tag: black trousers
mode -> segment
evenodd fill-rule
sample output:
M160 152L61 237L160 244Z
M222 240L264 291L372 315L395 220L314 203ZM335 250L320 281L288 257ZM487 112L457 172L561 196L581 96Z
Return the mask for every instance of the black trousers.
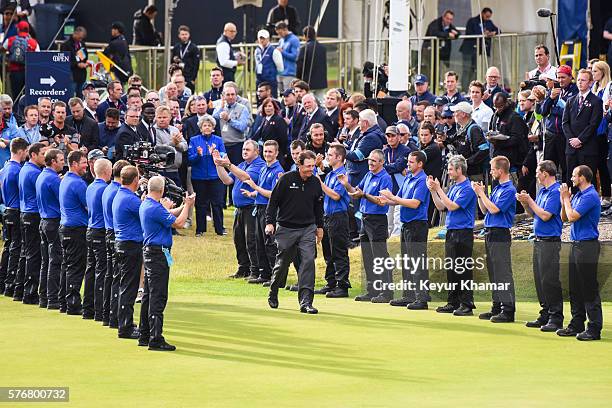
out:
M350 269L350 264L348 252L349 240L349 217L347 212L338 212L324 217L324 234L322 244L323 254L326 264L325 278L328 286L332 288L337 287L343 289L347 289L351 287L349 279Z
M118 325L117 319L118 309L119 277L119 270L117 266L115 252L115 234L113 229L107 229L105 237L107 261L106 266L106 272L104 282L104 288L103 317L103 321L109 321L110 325L114 327Z
M63 261L65 272L65 295L67 312L78 313L82 308L80 291L82 285L85 272L86 262L86 235L87 227L67 227L62 225L60 228L60 233L63 251Z
M352 199L349 203L348 209L349 223L349 235L351 240L359 238L360 223L360 219L359 221L354 214L358 211L360 199Z
M23 238L25 262L24 297L24 302L34 302L38 303L39 299L38 293L41 264L41 243L39 227L40 227L40 215L37 213L21 213L21 222L24 234Z
M134 306L138 290L143 257L142 248L142 242L128 241L116 241L115 244L117 263L120 275L118 302L118 318L119 334L130 334L134 326L133 320Z
M256 205L256 242L257 256L260 276L265 279L270 280L272 275L272 268L274 267L277 253L277 246L274 235L267 235L265 232L265 227L266 223L265 219L266 205Z
M601 183L601 193L602 197L609 197L612 195L612 191L611 180L609 170L607 165L608 161L608 154L609 148L608 144L607 135L597 135L599 147L599 157L597 169L599 173L599 179ZM597 181L596 176L593 180Z
M8 249L2 251L2 255L0 257L0 295L4 294L5 288L5 283L7 275L8 261ZM0 215L3 219L2 226L2 236L5 242L5 248L7 244L7 230L6 226L4 222L4 215Z
M25 271L25 264L21 258L21 247L22 241L21 232L20 213L18 209L6 208L4 216L4 223L7 229L7 234L4 246L4 253L8 253L7 271L5 281L5 286L7 294L22 296L23 287L20 288L21 292L17 293L18 289L16 287L19 283L18 276L24 277ZM20 284L23 285L23 280Z
M61 302L59 298L60 282L60 277L62 266L62 249L59 231L60 223L60 218L43 218L40 223L41 257L40 279L39 294L41 302L45 300L48 305L56 305L65 303L65 299Z
M472 268L465 267L466 259L472 257L474 240L472 229L448 229L445 244L445 257L452 260L452 267L446 270L448 283L453 284L452 288L448 292L447 302L457 308L461 305L474 309L473 290L462 287L464 283L470 284L473 280L473 272Z
M106 231L104 228L88 228L86 237L87 239L87 265L85 275L85 282L83 306L84 311L84 315L93 316L97 320L103 320L104 288L105 277L107 268L106 243L105 239Z
M567 177L568 172L567 167L567 161L565 153L566 141L565 135L553 133L545 131L544 143L543 160L552 160L560 171L561 176L564 183L568 180Z
M507 289L493 290L492 295L493 302L492 311L495 314L502 312L513 315L515 311L515 294L511 258L511 237L509 228L486 228L485 239L485 246L487 267L490 282L500 285L506 285Z
M579 165L585 165L589 167L593 173L594 177L597 173L597 169L599 164L599 156L593 155L586 156L578 153L579 154L567 155L567 180L571 180L572 173L573 169Z
M144 291L141 306L139 327L140 331L140 339L149 339L149 345L158 346L164 342L163 331L163 313L167 304L168 295L169 267L165 256L160 246L145 246L143 250L144 256L144 269L145 273L144 286Z
M236 207L233 228L233 237L238 265L237 275L245 277L250 275L255 276L259 276L259 269L257 256L256 235L255 229L256 225L255 217L253 213L255 205L237 208Z
M569 325L577 331L583 331L587 317L589 320L587 328L589 332L597 334L601 332L603 324L602 308L597 277L598 262L600 251L600 243L596 240L582 241L573 242L570 250L569 263L569 282L570 302L572 318Z
M211 180L200 180L192 179L193 188L196 195L195 209L196 217L196 233L203 233L207 231L206 213L209 208L212 208L212 215L215 232L218 234L223 234L223 211L225 187L219 178Z
M390 299L393 295L393 291L383 288L382 285L389 285L392 281L392 270L383 266L384 262L389 256L387 247L388 229L387 214L363 214L362 219L362 226L360 234L360 240L362 259L366 277L366 285L367 293L371 296L376 296L380 294L387 295ZM380 273L374 271L375 261L379 266L382 265ZM377 280L380 283L375 285L384 290L379 290L374 287Z
M549 322L561 326L564 320L563 311L563 304L562 289L560 279L560 256L561 242L559 237L547 237L545 238L536 238L534 242L533 255L533 269L536 291L541 308L538 320L545 324Z
M276 294L280 288L285 287L289 266L298 253L300 260L298 274L298 298L300 305L308 304L312 304L314 294L315 274L316 227L314 224L309 226L301 228L288 228L277 224L275 238L278 248L278 252L271 280L270 292Z
M401 251L403 260L407 258L412 260L409 268L402 268L402 277L405 282L413 282L416 289L412 291L405 290L403 295L410 301L427 302L431 300L428 289L421 289L421 282L428 282L429 276L427 260L428 221L422 220L417 220L402 224L401 237Z

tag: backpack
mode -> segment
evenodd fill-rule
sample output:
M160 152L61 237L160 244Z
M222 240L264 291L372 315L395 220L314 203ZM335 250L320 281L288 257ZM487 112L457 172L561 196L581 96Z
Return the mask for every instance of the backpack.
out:
M14 63L18 64L25 65L25 56L28 49L28 42L30 38L29 36L24 37L20 36L16 36L16 37L12 44L10 48L8 59L10 63Z

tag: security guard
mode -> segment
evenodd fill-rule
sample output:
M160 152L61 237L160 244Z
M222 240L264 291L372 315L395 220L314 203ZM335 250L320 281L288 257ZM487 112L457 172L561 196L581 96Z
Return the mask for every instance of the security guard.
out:
M408 157L408 168L410 175L405 179L396 196L389 190L380 191L382 197L395 205L400 205L400 219L402 223L401 238L401 246L402 256L417 261L413 264L417 266L418 259L427 260L428 219L428 211L430 200L430 193L426 184L427 176L423 170L426 160L425 152L419 150L411 152ZM415 270L408 269L403 264L402 273L404 284L411 281L415 286L415 291L405 290L402 298L393 300L389 303L393 306L404 306L411 310L428 310L428 303L431 299L428 291L421 288L421 282L427 282L429 278L427 262L419 263Z
M489 198L486 193L482 182L472 182L472 187L477 194L479 208L485 215L484 221L485 231L485 245L487 268L490 282L499 285L503 285L503 289L492 290L493 305L490 312L480 313L479 318L483 320L489 320L494 323L507 323L514 322L515 310L515 294L511 258L511 238L510 229L513 225L516 208L516 190L510 177L510 161L504 156L496 156L490 161L491 173L492 178L496 183Z
M105 239L106 244L107 264L106 274L104 280L103 326L118 329L118 323L117 318L118 310L119 282L120 278L115 253L115 233L114 229L112 207L113 201L121 185L121 181L120 174L122 169L131 164L125 160L119 160L114 164L112 169L113 181L109 184L105 188L101 198L104 218L104 225L106 230Z
M95 161L93 170L95 179L87 188L86 195L88 214L88 228L86 236L87 246L87 266L85 276L84 317L92 318L96 321L103 321L104 286L107 264L106 241L105 242L106 231L104 223L102 196L112 175L112 165L109 160L101 158ZM93 149L89 154L95 153L97 149Z
M357 296L354 300L378 303L388 303L393 297L393 291L384 286L391 284L392 278L392 269L386 268L380 276L374 273L374 265L375 259L385 259L389 258L387 247L388 229L388 222L387 218L388 206L380 197L380 190L392 190L392 179L384 169L385 158L381 149L375 149L368 155L368 163L369 171L356 187L352 187L346 175L339 174L337 177L352 198L360 199L359 211L362 218L362 226L360 237L362 260L366 275L366 285L367 293ZM376 281L380 282L381 286L376 290Z
M19 174L19 192L20 212L23 235L23 250L25 258L25 271L23 303L28 304L38 304L40 301L40 307L47 308L46 296L45 292L43 299L39 300L38 288L41 265L41 251L39 225L40 223L40 216L36 199L36 190L35 185L44 165L44 154L43 149L46 147L41 143L34 143L28 148L29 157L29 161L24 164Z
M37 178L35 186L36 190L36 198L41 219L40 223L41 261L39 294L41 304L46 301L48 310L60 310L60 304L64 305L63 311L65 312L65 298L59 299L60 285L60 277L62 266L62 250L59 232L61 214L59 200L60 179L59 175L63 170L65 163L64 156L60 149L47 149L44 155L45 161L45 167Z
M541 188L538 193L535 202L526 190L517 194L517 198L529 215L533 216L534 222L533 272L537 295L541 308L538 318L533 321L528 321L525 326L539 328L544 332L555 332L563 327L563 302L561 282L559 277L562 222L560 215L561 211L560 186L556 179L557 169L553 161L546 160L537 165L536 176Z
M273 189L284 170L277 158L279 153L279 148L278 143L274 140L269 140L264 143L263 150L263 155L266 165L262 167L257 184L253 179L244 181L255 191L251 192L245 190L243 194L250 197L255 197L256 213L256 241L258 257L259 275L251 277L247 282L255 284L268 283L271 279L272 271L275 261L277 250L273 235L266 235L265 230L265 215L267 206Z
M139 209L139 215L144 237L143 251L144 255L145 281L140 315L139 346L148 346L149 350L162 351L174 351L176 347L166 342L162 334L163 324L163 313L167 303L169 275L169 269L172 263L170 252L172 244L172 228L183 228L195 200L195 194L185 196L184 205L175 209L170 209L172 204L170 200L163 198L165 179L160 176L153 176L148 182L148 194Z
M588 166L580 165L573 169L571 178L574 187L579 191L570 199L570 191L567 185L563 184L560 189L562 204L562 220L572 222L570 237L572 241L569 259L569 288L572 319L566 328L560 329L556 332L561 337L575 336L578 340L585 341L600 340L603 323L602 308L597 277L598 262L600 251L598 224L600 219L601 206L599 195L592 184L593 174ZM588 316L589 321L585 331L585 322Z
M141 200L135 193L139 183L138 169L134 166L126 166L120 171L121 185L113 201L112 208L115 237L116 260L120 275L118 303L118 338L138 339L139 333L133 322L134 306L138 290L140 274L143 256L142 250L143 234L139 216L139 211Z
M325 181L321 180L321 186L324 194L324 237L322 243L325 261L327 265L325 275L326 285L314 293L319 294L325 294L327 298L343 298L348 297L348 290L351 286L349 281L350 269L350 264L348 252L349 244L349 229L348 206L350 202L350 196L338 179L339 174L346 174L344 163L346 155L346 148L340 144L332 144L327 151L327 161L332 170L325 177Z
M259 274L257 255L255 228L256 223L254 214L255 206L255 198L242 194L243 189L247 191L253 191L251 187L244 183L249 177L257 184L262 168L266 166L265 162L259 155L259 145L254 141L249 139L243 143L242 152L243 162L236 166L231 163L228 156L222 157L216 152L212 153L219 177L225 185L233 185L232 192L233 203L236 208L234 218L233 233L234 243L238 265L238 270L231 278L244 278L250 275L255 276Z
M473 271L470 265L466 265L466 260L472 257L474 236L473 235L477 197L467 177L467 161L462 155L455 155L448 159L447 169L449 178L456 183L448 189L448 194L443 191L439 181L431 176L428 177L427 186L432 194L432 198L436 207L440 211L448 211L446 219L446 227L445 258L452 258L452 267L447 269L447 283L453 286L448 291L447 305L436 308L437 313L452 313L456 316L471 316L475 307L473 297L473 290L462 287L464 282L470 284L473 279ZM457 265L462 261L461 270Z
M87 212L86 193L87 185L82 178L86 171L88 164L86 155L80 151L76 150L68 153L68 162L69 170L65 175L60 184L59 197L61 217L60 224L60 231L63 253L63 263L62 274L65 274L64 284L66 305L66 313L70 315L79 315L83 314L80 291L84 276L86 264L86 233L88 217Z
M4 246L3 258L8 255L8 263L5 284L5 296L13 296L14 300L23 301L23 280L25 272L25 258L21 256L22 238L20 220L20 210L18 180L22 162L26 159L28 144L23 138L14 138L10 144L11 158L5 165L2 172L1 181L2 186L1 191L3 203L6 206L3 221L6 226L6 240Z

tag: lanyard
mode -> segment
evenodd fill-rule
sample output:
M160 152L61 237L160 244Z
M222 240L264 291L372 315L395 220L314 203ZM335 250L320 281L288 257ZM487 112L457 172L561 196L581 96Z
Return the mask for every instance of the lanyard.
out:
M191 43L191 40L189 40L187 44L185 46L184 50L180 50L179 48L180 59L183 60L186 53Z

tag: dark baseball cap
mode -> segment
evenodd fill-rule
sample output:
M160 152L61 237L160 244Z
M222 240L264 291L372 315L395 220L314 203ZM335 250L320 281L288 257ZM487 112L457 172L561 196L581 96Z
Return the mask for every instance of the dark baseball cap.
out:
M95 86L92 81L86 81L82 86L82 90L89 88L95 89Z
M87 159L90 160L94 160L105 157L104 153L99 149L95 149L88 152Z
M419 84L428 83L429 81L427 76L423 74L417 74L413 82L415 83L413 84Z
M439 106L441 106L446 105L450 103L449 99L445 96L439 96L437 97L436 97L433 104Z
M448 106L445 106L441 114L441 117L444 118L452 118L453 116L453 111L452 111L450 106L446 105Z
M283 97L286 97L290 95L290 94L294 94L294 90L291 88L287 88L289 89L284 90L282 94Z

